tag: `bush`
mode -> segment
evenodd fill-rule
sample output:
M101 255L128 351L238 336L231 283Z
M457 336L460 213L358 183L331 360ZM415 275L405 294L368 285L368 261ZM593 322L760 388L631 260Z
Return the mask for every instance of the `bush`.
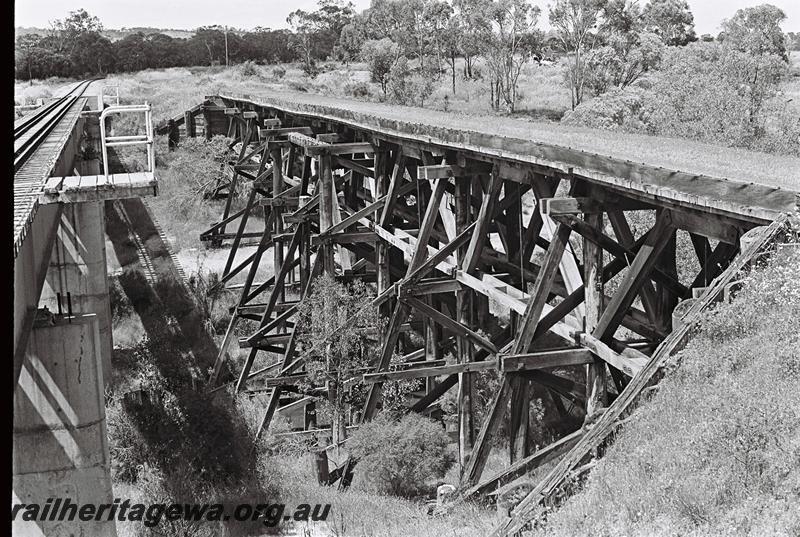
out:
M175 238L173 245L176 252L184 248L201 246L197 229L201 227L205 227L219 216L218 208L204 200L204 195L214 187L221 171L221 164L228 155L227 144L231 141L221 136L215 136L210 142L201 137L182 139L175 151L156 151L157 157L163 159L156 164L159 169L159 195L148 200L148 207L153 211L155 219Z
M433 478L442 478L455 461L453 454L447 449L448 438L443 428L432 420L412 413L398 421L393 421L385 415L363 425L359 429L348 441L347 446L351 455L358 459L358 468L353 486L367 491L409 497L425 492L427 481Z
M657 134L699 139L735 146L753 147L755 140L764 135L766 116L762 106L777 92L777 83L786 72L786 64L777 56L750 56L715 43L697 43L669 51L664 58L664 69L656 79L648 102L651 130Z
M644 110L645 106L645 101L648 96L647 92L637 87L630 87L625 89L613 89L593 99L585 101L573 110L568 110L562 119L562 123L611 130L619 129L635 131L646 130L648 126Z
M800 123L793 111L787 109L786 100L777 95L778 83L786 74L787 66L777 55L751 56L716 43L703 42L683 47L669 47L664 55L662 69L654 72L623 89L615 89L583 103L562 117L564 123L604 129L615 129L699 140L789 155L800 155Z
M260 74L259 70L254 62L250 60L247 60L239 66L239 72L241 76L248 77L258 77Z
M357 98L365 99L371 97L371 92L370 88L368 84L364 82L355 82L357 83L350 84L346 86L346 90L347 94Z
M118 322L127 318L134 313L133 306L123 290L117 277L109 276L109 299L111 311L112 322Z
M434 77L432 73L428 72L414 73L409 66L407 58L401 56L394 64L391 68L389 75L388 90L389 95L392 101L398 104L407 105L424 106L424 102L431 94L434 88L433 83Z
M302 81L292 80L288 82L288 86L291 90L299 92L307 93L308 89L306 85Z
M398 55L398 46L389 37L378 40L369 40L364 42L362 46L361 53L362 57L368 64L372 82L379 83L384 94L386 94L390 77Z
M272 69L272 76L275 80L279 80L283 79L286 73L286 71L284 67L280 66L277 66Z

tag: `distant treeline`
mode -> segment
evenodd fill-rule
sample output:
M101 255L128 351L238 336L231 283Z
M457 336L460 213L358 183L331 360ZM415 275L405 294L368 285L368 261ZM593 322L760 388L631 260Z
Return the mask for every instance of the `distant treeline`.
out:
M226 42L229 62L251 60L262 62L287 62L295 59L296 55L289 47L290 31L258 28L241 35L225 31L220 27L200 27L191 38L174 38L162 33L136 32L114 42L101 34L102 28L100 21L82 9L71 14L65 19L54 23L47 35L25 34L17 39L15 50L16 56L15 77L22 80L46 78L51 76L78 77L116 72L127 72L153 68L222 64L226 62Z

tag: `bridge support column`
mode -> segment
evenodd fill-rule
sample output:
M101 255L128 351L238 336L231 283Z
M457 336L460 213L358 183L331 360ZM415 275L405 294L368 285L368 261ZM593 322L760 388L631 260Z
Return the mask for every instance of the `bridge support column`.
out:
M39 505L39 515L35 521L23 520L26 508L18 512L11 531L14 535L107 537L116 535L115 522L107 520L109 510L102 514L101 520L80 518L81 506L88 505L111 504L113 500L110 476L110 461L107 441L100 337L97 315L79 315L71 318L60 316L34 323L14 399L13 436L13 504ZM42 517L47 504L53 512ZM67 519L73 511L73 521ZM58 520L63 511L64 519Z
M40 300L40 306L47 306L50 311L77 314L95 314L98 320L100 353L107 383L111 380L112 329L105 245L105 215L104 202L86 202L65 205L57 237L53 249L45 285Z

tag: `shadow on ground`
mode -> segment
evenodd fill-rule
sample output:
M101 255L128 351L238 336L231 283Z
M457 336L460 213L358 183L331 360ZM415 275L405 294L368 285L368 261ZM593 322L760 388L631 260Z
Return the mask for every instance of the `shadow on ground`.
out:
M265 503L277 501L273 492L259 483L257 457L248 428L232 396L223 391L210 395L205 392L206 373L217 355L217 347L196 297L186 282L152 216L141 198L106 203L106 231L122 269L117 277L128 311L141 322L145 335L133 348L115 349L113 359L115 388L124 393L113 393L108 408L109 433L114 480L134 484L150 502L224 503L231 511L239 503ZM168 530L176 534L217 535L221 528L214 523L194 524L179 520ZM226 524L225 535L263 534L267 529L259 521L248 524Z

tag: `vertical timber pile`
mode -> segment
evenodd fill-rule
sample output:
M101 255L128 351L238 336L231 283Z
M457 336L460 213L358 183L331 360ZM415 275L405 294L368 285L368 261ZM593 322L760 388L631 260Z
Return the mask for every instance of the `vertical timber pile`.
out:
M457 402L459 441L459 462L461 470L465 468L474 440L472 373L466 372L459 372L458 379ZM455 177L455 221L457 234L464 233L468 226L471 215L470 193L472 181L470 176ZM473 292L468 289L461 289L456 292L456 313L458 322L468 327L473 327ZM472 362L472 344L464 337L458 336L457 361L461 364L466 364ZM463 263L467 254L467 244L456 250L456 259L458 263Z
M603 271L603 250L596 244L584 236L583 240L585 295L585 311L584 332L591 332L595 330L603 310L604 286L602 275ZM595 415L598 410L607 406L606 363L598 357L594 355L593 363L587 365L586 402L586 415L590 417ZM603 213L584 213L583 218L587 225L598 233L603 233Z

